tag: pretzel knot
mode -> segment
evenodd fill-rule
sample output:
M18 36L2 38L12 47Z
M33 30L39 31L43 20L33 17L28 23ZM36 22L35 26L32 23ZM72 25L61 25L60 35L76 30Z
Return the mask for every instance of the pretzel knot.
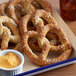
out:
M25 33L23 28L23 33L25 34L22 34L22 38L23 42L22 40L23 48L25 52L32 62L33 62L38 65L43 66L51 64L65 60L69 57L71 53L71 48L72 50L71 45L62 29L60 28L59 27L56 22L54 18L52 17L50 13L43 10L37 10L36 12L35 10L33 17L32 16L32 21L34 25L37 29L37 33L36 31L27 31L27 29ZM37 40L38 44L37 44L41 51L40 55L38 56L32 52L32 49L30 48L29 41L30 38L35 38ZM51 32L55 37L55 39L59 39L60 43L61 44L55 45L50 44L50 42L46 36L48 34L50 35L49 38L51 35L50 36ZM59 57L52 59L47 59L47 58L49 51L51 52L52 50L52 52L56 51L58 53L60 50L62 53ZM43 20L44 18L47 22L47 24L45 25ZM26 26L23 27L26 28ZM53 38L51 37L53 40L54 36Z
M25 52L32 62L34 62L36 64L41 66L45 66L46 65L52 64L57 62L59 62L67 59L70 55L71 54L71 46L67 46L68 48L65 49L62 54L59 57L53 59L46 59L47 56L47 57L51 47L52 47L49 42L47 43L48 40L45 38L44 42L42 43L43 44L43 47L40 47L42 51L41 51L40 55L38 56L32 52L32 49L29 47L28 40L30 37L34 37L37 38L37 40L39 41L40 37L38 37L38 33L34 31L29 31L25 33L24 36L22 38L23 41L22 40L23 48ZM50 29L52 28L54 30L55 29L57 32L60 28L58 27L59 29L57 29L57 26L52 26L51 24L49 27L50 27ZM62 37L59 35L59 32L56 34L59 35L59 37ZM60 38L61 40L63 40L63 38ZM64 32L62 31L62 32ZM57 30L56 29L57 29ZM65 42L65 41L64 42Z
M8 43L11 42L18 44L20 43L21 39L20 34L19 36L19 31L17 27L17 23L16 25L15 22L11 19L5 16L0 16L0 37L2 38L1 49L3 50L8 48ZM17 48L17 47L16 46L16 48Z

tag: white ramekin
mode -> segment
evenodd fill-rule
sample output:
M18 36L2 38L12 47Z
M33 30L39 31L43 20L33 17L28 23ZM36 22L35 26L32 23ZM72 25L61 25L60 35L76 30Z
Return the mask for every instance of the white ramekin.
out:
M1 51L0 52L0 56L4 55L11 52L16 54L21 60L21 64L20 65L16 67L11 69L1 68L0 69L0 76L13 76L20 73L20 71L21 73L23 69L24 59L23 55L19 52L15 50L9 49Z

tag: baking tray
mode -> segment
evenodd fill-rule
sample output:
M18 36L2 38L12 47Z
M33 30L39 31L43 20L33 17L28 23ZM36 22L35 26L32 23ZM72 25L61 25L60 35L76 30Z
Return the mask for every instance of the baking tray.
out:
M76 37L75 36L70 29L62 19L59 15L54 9L53 7L52 9L52 15L55 19L60 27L65 31L70 42L73 48L73 51L71 57L67 60L63 61L50 65L44 67L40 67L32 63L27 56L23 53L25 60L24 67L23 65L23 70L20 74L14 75L17 76L30 76L38 74L44 72L55 69L66 66L71 64L76 63ZM8 1L9 0L0 0L0 3Z

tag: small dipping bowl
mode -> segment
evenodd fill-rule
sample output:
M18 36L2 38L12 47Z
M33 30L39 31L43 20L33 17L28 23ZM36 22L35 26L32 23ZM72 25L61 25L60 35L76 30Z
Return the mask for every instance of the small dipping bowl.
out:
M14 68L9 69L0 67L0 76L13 76L22 72L23 69L24 59L23 55L19 52L15 50L9 49L5 50L0 51L0 56L1 56L5 55L9 53L13 53L17 55L21 60L21 64L18 66Z

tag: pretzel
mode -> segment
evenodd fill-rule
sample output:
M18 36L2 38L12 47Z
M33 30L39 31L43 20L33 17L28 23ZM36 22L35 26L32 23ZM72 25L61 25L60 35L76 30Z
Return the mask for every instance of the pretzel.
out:
M28 39L31 37L36 37L39 42L39 38L38 40L39 36L38 38L38 33L34 31L29 31L25 33L22 37L22 41L23 47L25 54L29 57L32 62L38 65L43 66L52 64L65 60L70 56L71 52L71 47L67 46L70 48L66 49L65 48L65 52L64 50L63 52L59 57L52 59L46 59L47 56L51 47L50 48L50 43L47 43L47 39L45 37L45 43L44 41L43 45L42 49L41 47L42 51L39 56L38 56L32 52L32 51L28 44ZM52 27L53 29L58 27L54 26L50 26L52 25L49 26L51 30ZM58 33L57 32L57 34L58 34Z
M19 32L17 27L17 24L15 24L15 22L11 19L5 16L0 16L0 36L2 38L1 48L3 50L6 49L8 47L8 43L9 41L18 44L21 42L21 38L19 34ZM19 48L18 46L17 48ZM3 24L5 24L3 25ZM7 28L7 27L9 27ZM10 28L8 29L8 28ZM9 29L11 29L9 30ZM11 33L12 32L12 34ZM12 34L14 34L12 35ZM5 25L5 26L4 26Z

